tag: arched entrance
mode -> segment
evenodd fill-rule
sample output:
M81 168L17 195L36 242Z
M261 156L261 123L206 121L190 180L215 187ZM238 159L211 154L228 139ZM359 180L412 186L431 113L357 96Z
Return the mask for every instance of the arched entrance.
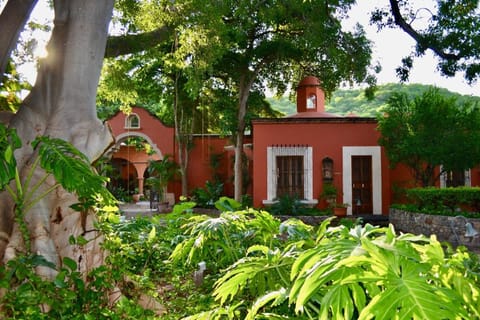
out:
M128 132L118 136L115 145L110 152L111 156L112 174L109 185L111 190L118 199L124 196L132 196L136 194L143 196L148 196L145 186L145 181L148 177L148 173L147 169L149 165L150 161L155 161L163 159L162 153L149 137L139 132Z

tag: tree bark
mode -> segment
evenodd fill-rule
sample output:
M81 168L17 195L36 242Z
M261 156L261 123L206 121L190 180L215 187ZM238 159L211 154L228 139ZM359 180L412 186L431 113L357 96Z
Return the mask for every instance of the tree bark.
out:
M152 31L139 34L133 34L117 36L111 36L108 38L106 50L105 55L106 58L110 58L115 57L122 55L136 53L155 46L163 42L169 38L173 32L173 29L167 26L162 26L162 27Z
M237 129L235 139L235 152L234 175L234 199L239 202L242 202L243 184L243 149L244 133L246 125L245 119L247 112L249 95L254 82L257 78L259 73L265 64L265 60L257 64L252 73L248 67L244 68L241 74L239 84L239 103L237 117Z
M10 121L10 127L15 127L24 144L15 153L19 170L23 176L27 173L35 155L29 143L37 136L44 135L65 140L71 143L93 161L101 155L114 141L110 129L97 119L95 97L104 56L109 24L112 14L114 0L72 0L66 1L58 0L54 1L55 17L53 32L47 48L48 56L40 62L36 83L19 110ZM99 245L102 237L94 230L95 215L88 215L85 222L79 213L69 208L71 204L78 202L74 195L59 188L25 213L25 217L32 243L32 252L42 255L59 266L63 257L68 256L79 263L79 271L87 271L103 262L102 250ZM25 250L18 227L13 221L13 204L5 192L0 195L0 254L7 260L13 258L17 253ZM90 241L85 247L76 247L69 244L70 235L76 236L82 235ZM50 179L36 193L40 194L56 181ZM44 174L38 169L33 176L34 183ZM43 270L44 277L52 277L53 273L49 270Z

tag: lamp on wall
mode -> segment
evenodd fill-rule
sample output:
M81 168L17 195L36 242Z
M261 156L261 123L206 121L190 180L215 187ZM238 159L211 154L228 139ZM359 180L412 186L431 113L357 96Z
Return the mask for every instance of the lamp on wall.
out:
M454 220L459 219L463 219L465 223L464 228L465 226L465 232L463 236L470 239L470 241L474 238L480 234L480 232L475 229L471 222L470 222L463 216L455 216L450 225L453 232L456 240L459 245L460 243L460 238L457 233L456 230L454 223Z
M333 179L333 161L331 158L327 157L322 160L322 170L323 180L327 182L331 182Z

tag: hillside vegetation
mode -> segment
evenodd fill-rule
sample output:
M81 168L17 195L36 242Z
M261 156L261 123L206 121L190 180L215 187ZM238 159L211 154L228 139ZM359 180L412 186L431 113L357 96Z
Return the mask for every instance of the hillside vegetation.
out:
M417 96L421 94L431 86L420 84L411 84L405 85L404 84L391 84L379 85L373 100L367 100L363 89L358 89L338 90L333 93L331 99L326 102L326 111L332 113L343 115L353 113L359 116L370 117L374 117L381 111L389 97L394 92L406 92L412 96ZM273 108L287 115L296 114L296 104L287 97L279 98L267 98ZM439 88L440 93L446 96L455 96L459 102L470 101L473 103L480 103L480 96L475 96L463 95L455 93L443 88Z

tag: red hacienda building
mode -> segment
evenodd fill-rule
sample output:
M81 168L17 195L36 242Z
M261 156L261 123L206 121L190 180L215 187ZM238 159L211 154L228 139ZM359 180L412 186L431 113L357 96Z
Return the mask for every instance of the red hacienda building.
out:
M256 119L252 121L252 135L246 137L244 150L247 156L251 182L246 192L252 195L254 207L269 206L284 194L296 194L308 205L323 207L327 204L318 197L326 184L333 184L338 191L336 202L348 203L348 214L370 214L377 215L388 214L388 208L395 199L395 188L409 185L412 180L407 169L401 166L392 169L382 147L378 145L377 119L350 115L345 117L325 112L325 97L318 79L314 77L306 77L297 86L297 113L288 117L272 119ZM119 113L108 120L117 142L112 152L112 162L120 170L122 179L127 180L143 194L144 181L149 160L158 160L168 155L177 160L174 129L165 125L157 118L140 107L134 107L130 115ZM206 181L212 181L211 159L213 155L220 155L221 161L216 173L224 178L226 195L233 196L233 150L228 140L215 135L200 135L194 137L194 146L191 152L188 172L189 190L205 186ZM475 168L456 175L456 184L480 185L480 171ZM143 137L152 147L152 156L122 143L130 136ZM171 203L180 196L181 186L176 182L167 186ZM452 180L442 177L438 185L445 186Z

